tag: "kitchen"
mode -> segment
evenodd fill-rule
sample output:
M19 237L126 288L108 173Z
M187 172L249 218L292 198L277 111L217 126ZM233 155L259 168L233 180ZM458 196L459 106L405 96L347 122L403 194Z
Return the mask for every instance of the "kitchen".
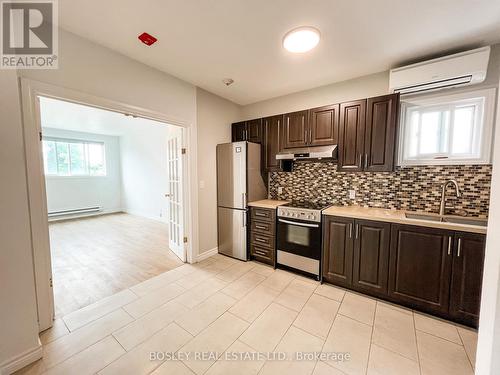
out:
M253 260L388 302L474 328L478 327L492 166L491 162L492 106L495 91L479 90L468 94L456 93L464 84L453 82L457 76L467 76L467 61L483 54L482 70L487 70L489 51L487 47L396 69L390 72L391 94L329 105L233 123L231 127L232 143L218 146L219 253L245 260ZM468 136L460 135L461 117L468 107L474 111ZM235 206L239 215L234 225L223 212ZM466 137L470 137L469 154L459 149ZM261 175L255 173L256 162L261 154ZM413 120L416 112L421 119L417 133ZM433 122L428 113L441 115L440 122ZM429 76L442 74L440 83L436 84ZM248 155L248 173L245 177L245 155ZM454 72L451 66L462 66L462 72ZM237 162L232 162L231 152L238 156ZM480 105L472 103L480 95Z
M500 3L491 0L430 2L382 0L378 2L209 1L117 2L42 0L50 4L60 24L51 26L59 60L55 68L3 70L0 75L3 96L2 163L2 297L0 374L219 374L390 375L499 374L500 232L493 230L500 224L500 175L499 91L500 74ZM101 283L87 282L90 272L79 272L74 279L91 292L116 286L115 292L67 314L55 317L50 307L54 289L68 286L54 277L46 209L38 123L41 96L126 115L131 122L146 118L182 127L182 134L169 153L170 184L151 195L167 206L168 227L161 227L156 237L143 224L132 229L122 224L101 234L89 229L82 237L68 236L105 277ZM169 271L161 258L155 266L148 262L148 251L178 250L181 259ZM158 147L146 141L144 128L135 135L147 153L158 153ZM110 256L86 243L97 238L104 248L116 249ZM109 262L107 266L91 255L97 252ZM151 186L150 177L136 180ZM84 293L68 293L81 301ZM150 163L143 162L144 171L152 171ZM155 205L153 215L163 215ZM109 246L113 236L118 246ZM143 276L134 282L133 273Z

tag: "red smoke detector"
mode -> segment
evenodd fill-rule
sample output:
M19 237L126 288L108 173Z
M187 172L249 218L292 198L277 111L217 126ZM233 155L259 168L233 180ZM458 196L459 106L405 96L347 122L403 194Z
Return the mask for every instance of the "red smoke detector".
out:
M153 44L157 41L157 38L145 32L144 32L138 36L138 39L145 44L149 46Z

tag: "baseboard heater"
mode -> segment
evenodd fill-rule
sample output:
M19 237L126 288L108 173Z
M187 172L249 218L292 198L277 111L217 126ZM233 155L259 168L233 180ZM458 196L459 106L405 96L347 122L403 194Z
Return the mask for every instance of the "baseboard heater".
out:
M90 213L102 211L102 207L100 206L93 206L95 207L90 207L74 209L55 211L48 212L48 217L55 217L69 215L81 214L86 213Z

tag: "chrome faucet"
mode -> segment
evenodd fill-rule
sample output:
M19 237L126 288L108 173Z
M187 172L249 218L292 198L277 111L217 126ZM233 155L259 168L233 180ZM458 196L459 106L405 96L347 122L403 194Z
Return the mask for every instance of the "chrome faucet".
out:
M443 216L445 213L446 205L445 207L446 190L449 184L450 184L454 185L456 193L456 197L460 199L461 195L460 189L456 180L452 179L451 179L447 181L442 185L441 198L439 213L440 216Z

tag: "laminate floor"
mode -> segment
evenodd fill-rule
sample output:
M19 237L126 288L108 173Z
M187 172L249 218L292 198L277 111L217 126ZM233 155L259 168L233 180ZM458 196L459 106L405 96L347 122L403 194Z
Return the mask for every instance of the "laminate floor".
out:
M158 221L128 214L120 213L59 222L54 222L49 225L51 249L56 318L59 318L153 277L183 264L177 256L169 250L168 225Z
M219 254L194 265L186 264L157 276L59 319L54 327L41 335L44 358L22 370L18 374L97 374L101 375L116 374L187 374L231 374L248 375L285 374L322 375L326 374L441 375L473 374L477 333L467 328L332 286L319 283L285 271L279 270L254 262L241 262Z

